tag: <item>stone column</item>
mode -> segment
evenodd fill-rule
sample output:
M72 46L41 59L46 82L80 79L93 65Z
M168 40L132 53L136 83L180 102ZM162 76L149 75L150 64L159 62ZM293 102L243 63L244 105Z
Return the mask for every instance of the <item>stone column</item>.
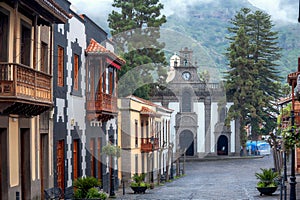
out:
M209 96L207 96L204 101L205 109L205 153L210 153L211 151L211 97Z

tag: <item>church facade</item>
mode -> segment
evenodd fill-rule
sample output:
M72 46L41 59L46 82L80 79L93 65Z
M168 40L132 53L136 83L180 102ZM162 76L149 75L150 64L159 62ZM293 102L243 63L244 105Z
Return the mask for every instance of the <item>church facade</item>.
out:
M170 67L168 75L166 88L158 91L152 99L153 102L173 110L170 127L171 127L171 137L177 138L173 150L180 154L185 151L187 156L200 157L223 155L239 155L240 149L239 127L237 121L231 121L229 126L225 126L224 121L228 110L233 103L227 102L225 93L221 83L207 83L207 81L200 79L197 66L192 64L193 51L187 48L183 48L178 55L173 55L170 60Z

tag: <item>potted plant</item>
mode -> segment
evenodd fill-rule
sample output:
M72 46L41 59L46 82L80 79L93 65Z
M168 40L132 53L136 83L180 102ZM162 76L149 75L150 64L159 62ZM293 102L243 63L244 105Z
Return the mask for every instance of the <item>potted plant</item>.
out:
M257 184L257 188L260 193L260 195L264 194L267 195L271 195L277 190L278 184L279 175L278 172L274 172L271 168L267 169L261 168L262 173L255 173L256 178L260 180L259 181Z
M100 185L101 187L101 182L94 177L81 177L83 178L76 179L73 184L75 190L74 195L74 199L91 199L104 200L108 198L108 196L105 192L101 192L99 189Z
M149 184L144 182L144 181L146 174L143 173L139 175L137 174L133 175L132 179L133 177L134 182L131 183L130 186L136 195L138 193L145 193L145 192L150 186Z

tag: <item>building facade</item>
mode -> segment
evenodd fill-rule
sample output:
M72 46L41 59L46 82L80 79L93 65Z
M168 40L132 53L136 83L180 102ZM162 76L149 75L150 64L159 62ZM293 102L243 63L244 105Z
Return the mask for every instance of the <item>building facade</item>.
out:
M55 186L63 189L66 197L72 197L73 192L73 181L82 176L92 176L102 181L104 191L109 192L112 185L112 178L113 174L117 174L117 164L113 169L109 167L111 163L106 155L102 154L102 147L108 143L117 144L117 72L125 62L113 53L113 45L107 38L107 33L87 16L78 14L72 7L69 1L63 0L57 0L57 3L71 14L72 18L65 24L61 25L55 25L54 30L54 67L53 71L54 77L53 81L54 87L54 127L53 131L54 137L53 147L54 151L54 158L53 167L55 172ZM118 186L118 179L114 178L114 185Z
M213 155L232 155L239 154L240 150L240 144L238 123L231 121L229 128L224 125L225 116L232 103L226 101L226 96L220 84L212 84L200 79L197 67L192 63L193 51L187 48L183 48L178 55L173 55L170 60L170 69L168 74L166 89L158 91L156 95L152 99L153 102L173 110L170 127L171 127L171 137L176 138L175 149L178 155L185 151L187 156L201 157Z
M53 1L32 1L30 2L21 0L13 1L7 1L5 0L0 2L0 139L0 161L1 165L0 174L0 200L21 198L22 199L39 199L43 197L43 189L53 186L53 176L55 172L48 166L52 166L52 116L50 111L53 107L52 94L53 89L52 84L53 61L52 57L53 43L53 24L64 24L69 18L68 14Z
M172 110L155 104L149 101L131 95L125 98L121 98L118 102L119 108L119 122L120 120L119 134L121 138L122 157L121 155L122 166L121 167L122 177L124 181L129 181L134 174L146 173L146 181L152 183L159 180L160 175L164 174L166 171L170 172L172 149L169 149L175 141L175 138L171 138L170 131L170 123Z

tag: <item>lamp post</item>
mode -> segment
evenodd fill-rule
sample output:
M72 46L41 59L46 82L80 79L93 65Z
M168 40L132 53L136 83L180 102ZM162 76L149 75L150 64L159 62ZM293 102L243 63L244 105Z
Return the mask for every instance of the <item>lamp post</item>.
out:
M291 134L295 134L294 126L295 124L295 117L294 113L295 109L295 96L294 92L295 92L294 88L296 87L298 81L296 80L299 78L300 70L300 58L298 58L298 72L295 72L288 75L288 82L292 87L292 100L291 119ZM291 167L290 186L290 200L296 200L296 190L295 186L296 186L295 167L295 146L292 146L291 149ZM300 82L297 87L298 92L299 91L298 88L300 84Z

